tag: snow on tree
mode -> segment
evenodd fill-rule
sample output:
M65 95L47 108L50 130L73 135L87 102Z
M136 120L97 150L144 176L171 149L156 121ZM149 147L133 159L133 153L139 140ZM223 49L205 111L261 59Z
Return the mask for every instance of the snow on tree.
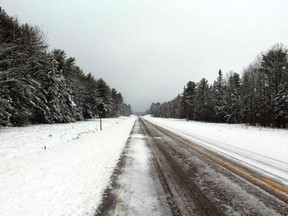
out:
M216 79L211 87L206 79L202 79L199 83L195 84L193 81L189 81L183 90L180 100L179 106L172 106L172 101L161 103L152 103L149 113L157 117L168 114L167 117L172 117L171 113L177 113L177 117L201 121L238 123L244 123L252 125L256 125L282 127L288 127L288 65L287 48L280 44L276 44L265 53L255 59L248 67L244 69L242 76L234 71L227 75L227 79L223 79L223 73L219 69L217 80Z
M124 104L122 95L117 92L113 101L111 94L111 90L108 84L102 79L98 81L90 74L85 74L75 63L76 59L71 57L67 58L65 51L61 50L54 50L49 54L45 40L45 36L39 28L31 26L27 24L20 24L17 19L10 17L0 6L0 125L23 125L33 123L59 123L72 122L86 118L97 117L97 104L104 103L106 110L110 112L110 116L120 116ZM127 106L126 113L131 112L131 107Z

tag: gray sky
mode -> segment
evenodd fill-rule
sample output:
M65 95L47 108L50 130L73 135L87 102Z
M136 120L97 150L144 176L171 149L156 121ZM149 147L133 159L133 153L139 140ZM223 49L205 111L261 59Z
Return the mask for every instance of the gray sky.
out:
M241 73L243 68L253 61L256 56L278 42L288 45L288 0L282 0L187 0L30 0L0 0L0 4L9 15L17 16L21 22L27 22L41 27L48 37L48 42L51 48L59 48L65 50L68 56L72 56L77 59L77 63L86 73L91 72L97 78L103 78L110 86L115 88L123 94L126 102L131 104L134 111L143 111L149 108L151 102L163 102L174 98L177 94L182 92L184 86L189 80L197 82L203 77L208 79L211 84L216 79L219 68L225 73L231 70Z

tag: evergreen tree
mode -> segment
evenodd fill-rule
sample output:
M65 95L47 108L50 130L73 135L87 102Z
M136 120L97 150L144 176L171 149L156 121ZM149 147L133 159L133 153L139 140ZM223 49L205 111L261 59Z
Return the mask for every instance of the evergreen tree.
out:
M131 106L124 103L123 105L122 103L122 111L121 115L125 116L129 116L133 114L131 107Z
M208 81L204 78L202 79L201 79L199 83L197 83L196 95L196 99L197 103L195 103L195 120L202 121L207 121L208 117L207 119L209 109L208 108L208 96L209 88Z
M227 109L225 117L226 118L226 122L231 123L239 123L241 122L242 110L241 100L240 95L241 97L241 91L240 86L241 88L241 82L240 75L236 73L234 73L230 75L226 92Z
M112 103L111 108L108 114L108 116L114 117L115 116L120 116L120 115L122 112L123 97L122 97L121 93L119 93L115 90L117 89L112 88L111 93Z
M112 103L111 90L110 88L103 79L99 79L97 83L97 95L99 100L98 103L99 105L100 103L104 105L104 110L103 117L105 117L107 113L109 113L112 109Z
M75 63L75 58L67 58L65 51L61 50L53 50L50 54L47 50L47 45L45 41L45 36L38 27L33 27L27 24L19 24L18 20L7 15L5 11L0 8L0 125L23 125L33 123L49 123L72 122L86 118L97 117L97 105L102 102L107 112L109 111L113 117L119 115L125 106L125 114L132 112L130 105L124 105L122 95L117 92L111 96L111 90L104 80L97 81L91 74L86 75Z
M223 77L222 71L219 70L217 79L212 86L209 86L207 80L203 79L197 84L191 81L188 82L183 91L182 96L168 102L152 104L150 108L150 113L156 117L163 116L171 117L175 116L181 118L191 119L201 121L225 122L234 123L239 123L243 122L248 124L255 125L283 127L288 127L288 50L282 45L277 44L259 57L244 70L242 77L237 73L230 73L225 81Z
M286 100L287 94L287 63L287 50L281 44L277 44L270 49L267 53L263 55L263 58L261 64L261 69L265 75L266 86L267 88L266 95L266 101L269 108L269 113L271 117L267 121L271 123L274 122L277 127L285 127L287 120L287 104Z
M160 117L161 115L160 109L161 105L159 102L157 103L152 103L149 110L149 114L153 115L155 117Z
M196 90L196 86L195 82L189 81L185 87L181 98L181 105L185 114L186 119L194 119L196 118L195 113L196 115L195 106Z
M242 121L248 123L246 124L255 125L257 122L257 114L258 116L257 108L256 103L257 105L256 98L255 74L257 69L254 64L250 65L245 69L242 77L241 96L243 103L242 117Z
M225 88L223 76L221 69L220 69L218 73L217 81L214 84L213 90L214 94L214 109L217 121L218 122L224 122L225 120L225 109L226 103L224 95L225 91Z

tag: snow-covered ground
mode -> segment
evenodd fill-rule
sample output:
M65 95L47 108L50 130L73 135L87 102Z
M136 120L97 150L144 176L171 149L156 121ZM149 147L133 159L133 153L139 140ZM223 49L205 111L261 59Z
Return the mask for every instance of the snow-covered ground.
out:
M250 166L250 167L261 171L270 177L275 178L288 186L288 130L279 129L263 128L254 127L241 124L239 125L225 124L207 123L191 121L187 121L182 119L173 119L153 118L149 116L145 116L145 119L153 123L155 123L180 135L198 144L205 146L205 147L229 157L243 164Z
M84 121L68 124L44 125L34 125L26 127L13 128L5 127L0 128L0 215L38 215L93 215L104 191L109 181L110 177L128 138L135 121L136 117L119 117L121 118L107 119L103 120L103 131L99 131L99 120Z

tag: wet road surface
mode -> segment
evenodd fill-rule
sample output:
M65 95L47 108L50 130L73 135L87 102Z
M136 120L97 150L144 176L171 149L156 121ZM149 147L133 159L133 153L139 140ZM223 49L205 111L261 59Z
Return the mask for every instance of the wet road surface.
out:
M111 179L111 186L107 188L104 194L103 202L97 211L96 215L270 215L288 215L288 205L286 192L287 188L276 182L266 180L258 174L201 147L143 119L136 121L134 128L123 152L118 166L115 170Z

